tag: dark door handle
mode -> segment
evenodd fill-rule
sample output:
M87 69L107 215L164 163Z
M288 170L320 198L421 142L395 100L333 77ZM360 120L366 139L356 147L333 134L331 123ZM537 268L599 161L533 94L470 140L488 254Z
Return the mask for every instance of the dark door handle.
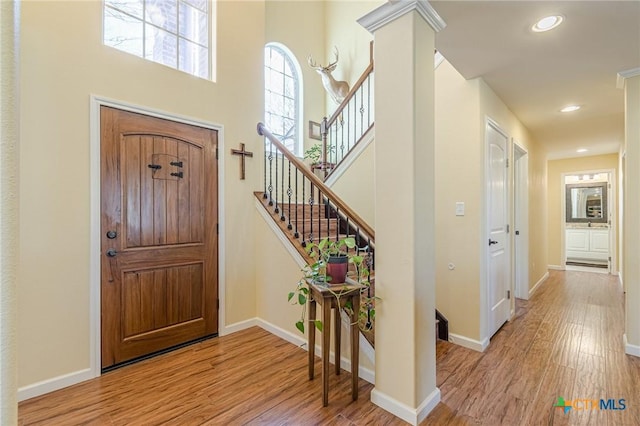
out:
M108 249L106 252L106 256L109 257L115 257L117 255L117 251L114 249Z
M498 244L498 241L493 240L489 239L489 246L490 246L494 244Z

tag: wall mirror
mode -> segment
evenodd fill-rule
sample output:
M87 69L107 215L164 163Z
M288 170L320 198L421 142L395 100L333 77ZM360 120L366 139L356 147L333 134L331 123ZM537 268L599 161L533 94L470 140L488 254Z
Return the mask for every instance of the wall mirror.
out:
M607 188L608 184L604 182L586 183L566 184L566 222L571 223L606 223L608 220L607 205Z

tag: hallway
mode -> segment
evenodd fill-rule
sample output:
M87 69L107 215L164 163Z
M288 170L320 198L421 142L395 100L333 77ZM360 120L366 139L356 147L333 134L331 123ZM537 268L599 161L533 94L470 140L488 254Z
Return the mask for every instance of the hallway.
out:
M529 301L517 300L515 318L506 324L492 339L489 348L482 354L441 341L437 348L437 384L442 393L442 402L429 416L427 424L552 425L640 425L640 359L624 354L623 344L624 322L623 294L616 276L595 273L550 271L550 276ZM575 409L591 403L580 403L565 414L561 408L552 408L561 396L567 401L579 399L599 400L606 399L625 400L626 410L585 410Z
M640 359L623 354L623 295L616 277L592 273L551 271L550 276L529 301L518 300L516 317L497 333L484 354L444 342L437 342L437 381L443 400L422 424L427 425L616 425L640 425ZM325 408L321 406L319 380L307 381L307 352L259 328L254 327L231 335L209 340L113 371L93 380L21 403L19 407L19 424L91 425L140 425L145 424L196 425L242 424L261 425L399 425L405 423L369 402L372 385L360 379L360 398L352 403L349 394L350 374L345 371L339 376L331 375L330 404ZM567 401L578 399L616 399L625 399L626 409L618 411L582 410L572 409L567 413L553 407L560 396ZM316 356L316 372L321 367Z

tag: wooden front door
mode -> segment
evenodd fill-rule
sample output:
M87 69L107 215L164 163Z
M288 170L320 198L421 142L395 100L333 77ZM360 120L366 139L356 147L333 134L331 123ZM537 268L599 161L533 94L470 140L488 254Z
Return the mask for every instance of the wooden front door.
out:
M217 131L102 106L101 111L101 295L102 369L190 341L215 334L218 330L218 315L217 166L216 154Z

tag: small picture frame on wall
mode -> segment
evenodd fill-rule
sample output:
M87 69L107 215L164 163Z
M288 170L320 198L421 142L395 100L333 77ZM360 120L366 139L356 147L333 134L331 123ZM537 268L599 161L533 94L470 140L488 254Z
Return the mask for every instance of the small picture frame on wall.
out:
M320 123L309 121L309 129L308 127L309 138L318 140L322 140L321 129Z

